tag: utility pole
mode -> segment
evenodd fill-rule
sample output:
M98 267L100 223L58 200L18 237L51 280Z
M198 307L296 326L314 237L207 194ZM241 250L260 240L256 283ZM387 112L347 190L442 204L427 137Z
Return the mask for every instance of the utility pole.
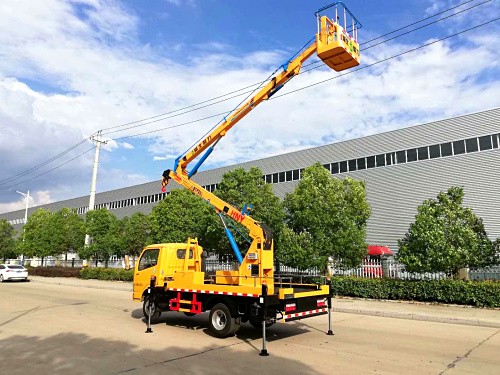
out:
M29 189L26 194L22 192L16 191L18 193L22 195L26 198L26 204L24 221L23 226L23 244L25 241L25 226L27 223L27 219L29 203ZM25 253L21 254L21 264L24 265L24 254Z
M99 156L100 146L107 143L107 141L101 141L101 131L98 131L97 135L91 137L91 140L96 143L96 147L94 161L92 177L90 194L88 212L94 210L96 185L97 173ZM85 240L85 247L90 246L90 236L86 233ZM86 260L84 260L84 266L86 266Z

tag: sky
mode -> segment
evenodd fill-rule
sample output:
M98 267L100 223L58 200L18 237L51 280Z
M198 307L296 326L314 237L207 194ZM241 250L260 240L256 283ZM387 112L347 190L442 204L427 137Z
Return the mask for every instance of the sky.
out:
M30 193L30 207L89 194L94 156L94 144L88 139L101 130L101 140L108 142L101 148L96 192L102 192L160 179L163 170L173 167L174 159L188 149L249 95L248 90L266 79L313 38L317 29L315 11L327 4L324 0L256 0L252 1L222 0L65 0L1 0L0 8L0 213L24 209L27 200L19 192ZM210 169L360 137L418 124L498 107L500 103L500 13L499 0L432 0L380 1L346 0L345 4L363 26L358 33L361 50L361 69L341 75L312 58L304 64L303 72L293 79L275 96L252 111L224 137L202 168ZM408 53L404 53L426 44L430 45ZM408 26L429 16L427 21ZM463 31L493 20L484 26Z

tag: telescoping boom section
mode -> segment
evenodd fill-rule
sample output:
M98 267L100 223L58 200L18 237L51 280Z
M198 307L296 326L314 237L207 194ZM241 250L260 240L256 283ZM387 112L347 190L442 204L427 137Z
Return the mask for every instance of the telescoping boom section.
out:
M193 146L176 159L173 169L168 169L163 173L162 186L164 192L170 178L200 197L213 206L223 222L228 218L241 224L248 229L251 242L243 257L230 231L226 226L226 234L240 265L238 271L217 271L215 284L246 286L250 292L260 293L263 284L267 285L268 294L274 294L273 241L271 231L263 224L252 219L247 208L241 210L224 201L202 187L191 179L201 165L207 158L221 139L235 125L262 102L268 99L299 73L303 63L315 54L328 66L338 72L358 65L360 57L357 36L360 24L341 2L337 2L321 9L315 13L317 20L317 33L315 38L298 56L282 65L279 71L247 101L230 113L215 127ZM196 163L190 171L186 168L196 159Z

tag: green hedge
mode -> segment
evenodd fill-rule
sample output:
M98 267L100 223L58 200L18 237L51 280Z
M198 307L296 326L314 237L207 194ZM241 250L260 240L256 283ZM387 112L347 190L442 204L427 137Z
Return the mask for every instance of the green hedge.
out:
M500 308L500 282L490 281L435 280L403 280L383 278L381 279L369 279L350 277L334 277L332 280L332 288L335 295L378 299L399 300L407 300L467 305L481 307Z
M55 266L53 267L28 267L28 274L33 276L54 277L75 277L75 278L79 277L80 268L73 268L67 267Z
M115 280L118 281L133 281L133 270L118 269L112 268L96 268L86 267L80 270L80 278L85 279Z

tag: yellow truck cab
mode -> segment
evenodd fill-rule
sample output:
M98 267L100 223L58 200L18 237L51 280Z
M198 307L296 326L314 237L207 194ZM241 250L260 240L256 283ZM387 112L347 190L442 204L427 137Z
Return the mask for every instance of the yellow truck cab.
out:
M156 281L155 286L159 287L163 286L168 282L174 281L174 274L178 283L181 282L186 285L199 284L204 284L204 275L201 264L203 250L196 240L189 239L187 243L167 243L150 245L143 249L143 251L135 267L133 289L133 299L137 301L142 301L145 293L150 285L151 277L154 276Z

